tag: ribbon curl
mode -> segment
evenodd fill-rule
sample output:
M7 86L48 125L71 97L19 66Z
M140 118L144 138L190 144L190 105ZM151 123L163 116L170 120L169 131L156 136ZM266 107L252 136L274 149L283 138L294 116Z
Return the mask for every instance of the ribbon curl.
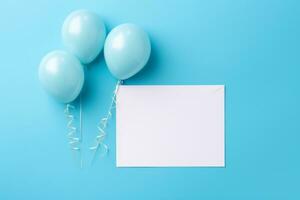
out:
M107 154L109 150L108 145L104 143L104 141L106 137L106 130L108 123L108 122L112 115L112 110L115 108L116 104L116 97L119 87L119 86L123 84L123 82L122 80L118 80L115 89L113 93L112 100L107 113L105 117L101 118L101 119L97 127L98 131L98 135L96 137L94 146L90 147L90 150L94 151L94 154L92 159L92 163L93 161L99 148L101 148L104 150L102 154L100 155L105 155Z
M80 150L80 145L79 147L80 141L80 139L81 138L77 137L77 129L74 124L74 120L75 118L71 110L74 110L75 108L75 107L69 104L66 104L66 108L65 108L64 112L68 121L67 124L68 132L67 136L68 136L70 146L72 150Z
M80 166L82 167L83 164L81 156L81 148L80 148L82 137L81 124L82 122L81 117L82 113L81 104L81 98L80 101L80 131L81 137L78 137L77 134L77 128L74 123L75 117L72 111L74 111L76 107L70 104L66 104L66 106L64 110L64 113L68 121L67 120L67 124L68 134L67 132L68 142L69 144L71 149L74 153L79 152L80 154Z

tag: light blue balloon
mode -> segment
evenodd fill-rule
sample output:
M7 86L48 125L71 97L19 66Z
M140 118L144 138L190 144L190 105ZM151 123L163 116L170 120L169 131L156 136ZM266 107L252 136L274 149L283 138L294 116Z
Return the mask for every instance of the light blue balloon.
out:
M146 64L150 56L151 46L149 38L147 34L139 27L133 24L126 23L118 26L111 31L108 35L105 43L104 50L104 55L106 63L111 73L117 78L122 80L127 79L131 77L140 71Z
M64 51L57 50L49 53L42 60L39 67L39 79L42 85L47 92L58 100L62 102L67 103L73 101L80 93L82 89L84 82L84 71L83 67L80 62L76 57L71 54Z
M62 39L64 44L68 51L69 51L78 57L81 62L85 64L92 62L102 50L104 45L106 34L106 29L104 24L100 17L94 13L86 10L78 10L71 13L65 20L62 29Z

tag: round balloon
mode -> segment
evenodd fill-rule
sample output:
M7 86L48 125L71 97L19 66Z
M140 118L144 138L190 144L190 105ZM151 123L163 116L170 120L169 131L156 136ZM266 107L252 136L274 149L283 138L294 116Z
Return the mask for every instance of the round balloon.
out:
M66 103L73 101L80 93L84 83L84 71L83 67L78 59L74 56L64 51L57 50L49 53L42 60L39 67L39 79L42 85L46 91L60 101Z
M104 50L104 55L106 63L111 73L117 78L122 80L127 79L139 72L146 64L150 56L151 48L150 40L147 34L139 27L133 24L126 23L118 26L111 31L108 35L105 43Z
M69 51L78 57L81 62L85 64L89 63L94 60L103 48L105 40L106 34L106 29L104 24L100 17L94 13L86 10L78 10L71 13L65 20L63 24L62 31L62 39L65 46Z

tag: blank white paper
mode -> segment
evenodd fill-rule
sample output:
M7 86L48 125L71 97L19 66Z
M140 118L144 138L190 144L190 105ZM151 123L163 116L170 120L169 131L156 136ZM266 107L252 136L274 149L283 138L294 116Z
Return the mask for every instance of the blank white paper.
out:
M116 157L117 167L221 167L225 166L224 133L224 85L184 85L168 86L164 85L148 86L132 86L121 85L117 95L116 124Z

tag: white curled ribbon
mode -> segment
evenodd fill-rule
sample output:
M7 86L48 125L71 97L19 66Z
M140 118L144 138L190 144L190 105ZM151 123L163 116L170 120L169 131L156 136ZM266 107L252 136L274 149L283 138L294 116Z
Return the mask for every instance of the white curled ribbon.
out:
M81 146L82 135L81 126L82 122L81 117L82 113L81 104L81 98L80 100L80 132L81 136L79 138L77 132L78 134L77 128L74 123L75 117L73 113L74 109L75 111L75 106L74 106L70 104L66 104L66 106L64 110L64 113L67 119L67 124L68 134L67 132L68 142L69 144L71 149L74 153L79 152L80 154L80 164L81 168L82 166L81 150L80 146Z
M101 118L101 119L97 127L98 131L98 135L96 137L95 141L95 145L91 146L90 149L90 150L94 151L94 152L92 160L92 163L95 158L97 151L98 151L100 147L103 151L101 154L102 156L107 154L109 150L108 145L104 143L104 141L106 137L106 130L108 123L108 122L112 116L112 112L116 105L116 97L119 87L119 86L123 84L123 82L122 80L118 80L115 89L113 93L112 100L107 113L105 117Z

